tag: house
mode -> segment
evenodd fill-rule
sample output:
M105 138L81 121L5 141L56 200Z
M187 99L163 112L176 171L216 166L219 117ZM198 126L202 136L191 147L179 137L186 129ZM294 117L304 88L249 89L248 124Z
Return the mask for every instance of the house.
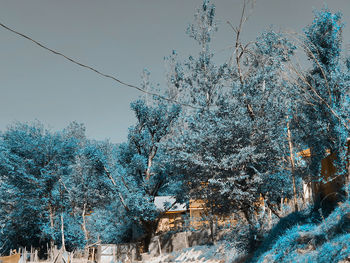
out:
M336 175L337 170L334 164L337 156L336 152L330 152L330 150L326 151L327 156L321 160L321 176L323 180L319 182L312 182L307 185L305 184L303 188L306 199L311 199L311 197L320 199L320 201L325 200L333 202L337 202L342 199L341 194L342 196L341 190L345 183L346 179L346 175L342 176ZM312 153L310 148L297 153L297 156L299 156L306 160L310 158ZM350 140L348 139L347 147L348 149L348 155L349 151ZM349 167L349 164L346 165Z
M170 209L165 212L167 205L172 204L176 201L174 197L168 196L156 196L154 202L157 208L162 211L165 211L160 220L158 225L157 232L166 232L170 230L174 230L183 227L185 223L185 218L189 219L188 220L188 226L197 229L201 228L208 225L208 221L206 217L206 204L204 200L196 200L190 199L188 207L184 204L176 204ZM214 215L215 224L218 226L224 226L228 224L235 224L234 215L228 216Z
M161 218L160 219L156 232L164 232L181 227L183 224L183 216L187 213L188 209L187 210L186 204L176 204L174 205L169 209L167 211L166 207L168 207L175 203L176 199L174 197L170 196L156 196L154 202L155 205L157 209L161 211L165 211Z

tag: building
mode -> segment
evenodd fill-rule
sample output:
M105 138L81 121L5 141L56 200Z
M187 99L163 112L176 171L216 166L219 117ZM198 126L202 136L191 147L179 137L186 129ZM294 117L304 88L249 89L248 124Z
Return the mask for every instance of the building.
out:
M341 175L343 176L336 175L337 170L334 164L337 157L336 152L331 153L328 149L326 152L327 156L321 160L321 175L322 181L318 182L312 182L305 184L303 188L304 192L304 196L306 200L310 200L313 198L314 200L318 199L336 202L342 199L341 195L341 190L345 183L346 179L346 175ZM307 160L311 157L312 153L310 149L307 149L297 153L297 156L301 157L305 160ZM349 151L349 139L348 141L348 153Z
M178 229L186 225L187 223L187 227L198 229L209 225L207 216L206 205L204 200L195 200L191 199L187 208L187 204L176 204L170 209L166 211L167 206L172 204L176 201L174 197L168 196L156 196L154 202L157 208L162 211L165 211L160 219L156 233L157 232L165 232ZM228 216L212 215L214 221L217 226L221 227L225 226L229 224L235 224L234 215Z
M183 219L188 210L186 206L186 204L176 204L168 210L166 208L170 206L175 203L176 199L174 197L170 196L156 196L154 202L154 203L158 210L163 211L165 211L159 221L157 231L155 232L166 232L170 230L182 227L184 221Z

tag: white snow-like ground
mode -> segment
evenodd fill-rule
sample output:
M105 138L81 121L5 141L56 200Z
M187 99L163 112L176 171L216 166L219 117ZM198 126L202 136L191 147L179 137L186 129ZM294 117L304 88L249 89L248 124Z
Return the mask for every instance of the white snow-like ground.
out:
M226 254L222 246L209 247L203 246L200 246L191 248L182 251L174 252L170 254L165 254L142 261L148 263L155 263L176 262L180 262L184 263L188 262L209 263L222 263L226 262L227 258L225 255Z

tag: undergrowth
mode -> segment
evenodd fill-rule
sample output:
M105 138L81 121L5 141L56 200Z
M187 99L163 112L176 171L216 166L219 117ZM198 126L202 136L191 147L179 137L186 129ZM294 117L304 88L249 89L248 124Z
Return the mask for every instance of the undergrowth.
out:
M271 231L255 254L251 261L260 263L267 262L337 262L350 258L350 200L341 204L327 217L320 220L311 213L294 213L281 220Z

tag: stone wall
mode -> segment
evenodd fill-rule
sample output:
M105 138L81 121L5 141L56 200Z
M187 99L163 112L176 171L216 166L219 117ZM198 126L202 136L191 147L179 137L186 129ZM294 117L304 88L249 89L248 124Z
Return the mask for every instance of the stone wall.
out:
M163 253L170 253L174 251L179 251L183 249L195 246L209 244L211 241L210 234L210 230L202 230L200 231L191 231L181 232L170 234L169 233L153 237L150 244L149 249L149 254L152 256L157 256ZM224 234L220 231L215 234L215 237L218 239Z

